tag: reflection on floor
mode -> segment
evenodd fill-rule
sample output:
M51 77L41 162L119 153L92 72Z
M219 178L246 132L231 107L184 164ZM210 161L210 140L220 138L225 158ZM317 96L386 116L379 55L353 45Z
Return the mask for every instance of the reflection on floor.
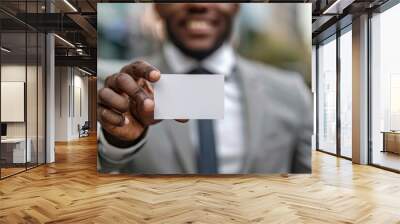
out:
M25 166L25 164L18 164L18 166L12 165L7 165L6 167L2 167L1 170L1 178L4 178L11 175L21 172L26 170L26 167L28 169L32 168L38 165L33 163L29 163Z
M25 170L25 168L1 168L1 177L3 178L16 173L20 172Z
M373 164L375 164L393 169L398 170L400 171L400 155L398 154L393 153L389 152L382 152L377 150L375 151L374 151L372 159L373 159Z
M341 150L341 155L345 157L352 158L352 149L347 147L342 147Z
M143 175L135 176L98 174L96 168L97 144L95 136L67 144L56 144L56 163L42 166L0 181L0 223L132 223L386 223L398 223L400 219L400 200L394 200L400 197L400 175L395 173L369 166L355 165L350 161L319 152L313 152L313 173L301 175L232 175L215 177Z

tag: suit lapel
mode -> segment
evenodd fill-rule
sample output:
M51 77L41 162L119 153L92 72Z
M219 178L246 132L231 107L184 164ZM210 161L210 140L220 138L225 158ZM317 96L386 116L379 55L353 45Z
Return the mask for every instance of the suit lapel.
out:
M262 125L264 124L263 117L264 116L262 104L266 103L267 99L264 99L259 96L263 96L266 94L263 94L264 86L256 79L257 75L253 73L251 68L247 68L245 63L242 59L238 57L237 59L236 76L238 83L240 89L242 94L243 115L244 127L245 125L244 134L244 146L245 154L242 168L242 172L247 173L251 168L252 161L256 156L257 150L260 145L255 145L257 139L263 136L258 135L261 133Z
M196 170L195 155L195 150L191 141L190 133L190 129L188 124L181 124L174 121L164 121L167 128L168 135L171 140L174 149L177 155L177 159L179 160L183 168L186 173L195 173L197 169ZM163 56L158 58L154 64L160 70L162 74L167 74L171 73L171 69L167 64Z

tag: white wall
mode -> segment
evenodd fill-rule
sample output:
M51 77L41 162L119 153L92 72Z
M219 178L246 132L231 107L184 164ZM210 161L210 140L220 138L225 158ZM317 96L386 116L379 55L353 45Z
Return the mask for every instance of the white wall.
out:
M28 74L28 81L29 87L35 86L32 88L27 88L27 106L30 106L32 108L27 109L27 118L28 122L34 121L34 124L30 123L28 125L28 138L31 131L29 130L36 130L36 123L37 117L36 113L32 113L32 111L36 111L37 104L36 93L36 82L38 81L32 79L30 75L32 74L36 74L36 67L32 66L19 65L15 64L10 64L6 65L1 65L1 81L9 81L26 82L25 78L27 70ZM7 137L25 137L25 130L26 122L7 122ZM1 108L1 110L7 110L7 108Z
M56 67L55 70L55 141L68 141L68 123L69 111L68 112L69 104L68 106L69 95L68 97L70 79L69 75L69 68L65 67Z
M18 81L25 82L25 76L26 72L25 69L26 69L25 65L13 65L9 64L11 65L2 65L1 68L1 81ZM7 125L7 137L25 137L25 126L26 128L25 122L8 122ZM1 110L5 110L8 108L1 108Z
M85 75L75 68L67 67L56 67L56 75L55 108L55 141L70 141L79 138L78 128L78 124L83 125L85 121L88 121L88 78L82 75ZM80 114L79 105L82 111Z
M46 36L46 75L45 79L46 85L46 120L46 163L55 162L55 88L55 38L53 33L47 33ZM46 8L49 9L49 12L54 12L54 5L51 1L46 1Z

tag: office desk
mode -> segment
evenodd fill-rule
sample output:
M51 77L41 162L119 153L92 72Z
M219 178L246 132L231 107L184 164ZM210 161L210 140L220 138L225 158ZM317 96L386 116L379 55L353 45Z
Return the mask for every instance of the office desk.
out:
M383 134L383 152L390 152L398 154L400 154L400 132L394 132L390 131L388 132L382 132Z
M8 138L4 139L1 139L1 159L5 161L4 163L7 164L19 164L29 162L31 162L31 148L32 142L30 138L24 139L26 138ZM26 142L28 143L26 148L26 152L25 153L25 148Z

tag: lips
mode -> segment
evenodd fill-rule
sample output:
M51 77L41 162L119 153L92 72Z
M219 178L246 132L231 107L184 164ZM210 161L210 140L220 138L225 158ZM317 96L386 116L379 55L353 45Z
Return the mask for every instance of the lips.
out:
M186 31L190 34L205 35L210 33L214 31L214 26L211 21L199 19L192 19L187 21L186 20L185 27Z

